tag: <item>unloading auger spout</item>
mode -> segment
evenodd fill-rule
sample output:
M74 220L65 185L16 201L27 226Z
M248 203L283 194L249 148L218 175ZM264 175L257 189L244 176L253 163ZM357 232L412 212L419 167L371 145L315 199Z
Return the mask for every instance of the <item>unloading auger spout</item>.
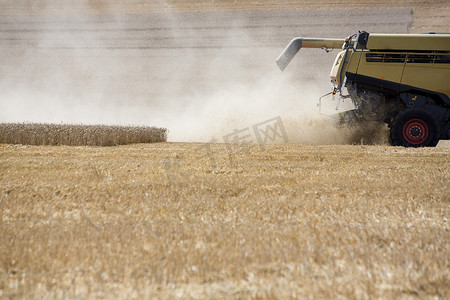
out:
M313 38L307 38L297 37L292 40L287 46L276 60L279 67L283 72L284 70L301 48L319 48L327 50L330 49L341 49L345 41L344 39L335 39Z

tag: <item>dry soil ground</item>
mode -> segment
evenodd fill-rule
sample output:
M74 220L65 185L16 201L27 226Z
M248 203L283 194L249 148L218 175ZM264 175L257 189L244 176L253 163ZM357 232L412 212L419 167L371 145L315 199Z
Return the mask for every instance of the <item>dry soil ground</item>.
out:
M441 147L430 149L411 149L383 146L339 146L269 145L263 150L256 145L238 149L221 144L162 143L113 147L52 147L0 145L0 298L243 298L437 298L447 299L450 295L450 241L448 220L450 211L450 149ZM80 5L64 1L22 1L2 1L0 15L72 15L106 13L151 13L254 9L330 9L339 5L352 9L367 8L413 8L413 20L408 30L412 32L449 31L449 1L276 1L276 4L264 1L107 1L82 1Z

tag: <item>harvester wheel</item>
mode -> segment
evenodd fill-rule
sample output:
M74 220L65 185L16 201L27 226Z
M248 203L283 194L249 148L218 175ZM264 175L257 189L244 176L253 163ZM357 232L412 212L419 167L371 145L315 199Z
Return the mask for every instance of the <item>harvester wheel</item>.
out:
M432 147L436 146L439 140L439 125L433 116L425 110L421 109L408 109L399 113L392 124L390 132L391 141L394 146L415 147Z

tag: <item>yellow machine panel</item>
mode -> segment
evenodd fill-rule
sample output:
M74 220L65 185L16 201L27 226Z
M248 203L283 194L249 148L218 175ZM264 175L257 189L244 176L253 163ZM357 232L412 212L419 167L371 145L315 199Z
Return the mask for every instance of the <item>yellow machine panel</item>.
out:
M404 50L425 51L429 50L436 51L449 51L450 47L450 34L370 34L366 48L372 50Z
M406 63L401 82L403 85L414 86L422 89L434 91L445 94L450 97L450 63L440 63L432 60L419 62L411 62L410 58ZM450 62L450 55L448 55L448 61ZM428 55L428 57L433 57L433 55ZM422 57L427 55L421 54Z
M367 52L363 52L363 59L359 60L359 65L356 73L359 74L375 78L377 79L400 83L403 73L405 64L404 60L398 59L392 59L389 61L384 61L384 53L376 56L378 58L382 56L381 60L379 59L374 59L373 53ZM397 53L392 55L398 55Z

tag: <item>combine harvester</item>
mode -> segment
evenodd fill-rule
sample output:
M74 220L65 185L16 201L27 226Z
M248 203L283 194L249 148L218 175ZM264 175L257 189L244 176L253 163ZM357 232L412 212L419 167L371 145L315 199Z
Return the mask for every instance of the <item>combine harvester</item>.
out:
M341 121L350 124L362 124L366 121L375 121L388 123L390 130L390 140L392 145L410 147L436 146L439 140L450 139L450 33L404 34L371 34L361 31L344 39L294 38L277 59L277 64L283 71L301 48L320 48L329 52L329 49L342 48L335 59L330 75L333 88L332 95L338 94L336 109L338 109L341 99L350 98L356 109L341 113Z

